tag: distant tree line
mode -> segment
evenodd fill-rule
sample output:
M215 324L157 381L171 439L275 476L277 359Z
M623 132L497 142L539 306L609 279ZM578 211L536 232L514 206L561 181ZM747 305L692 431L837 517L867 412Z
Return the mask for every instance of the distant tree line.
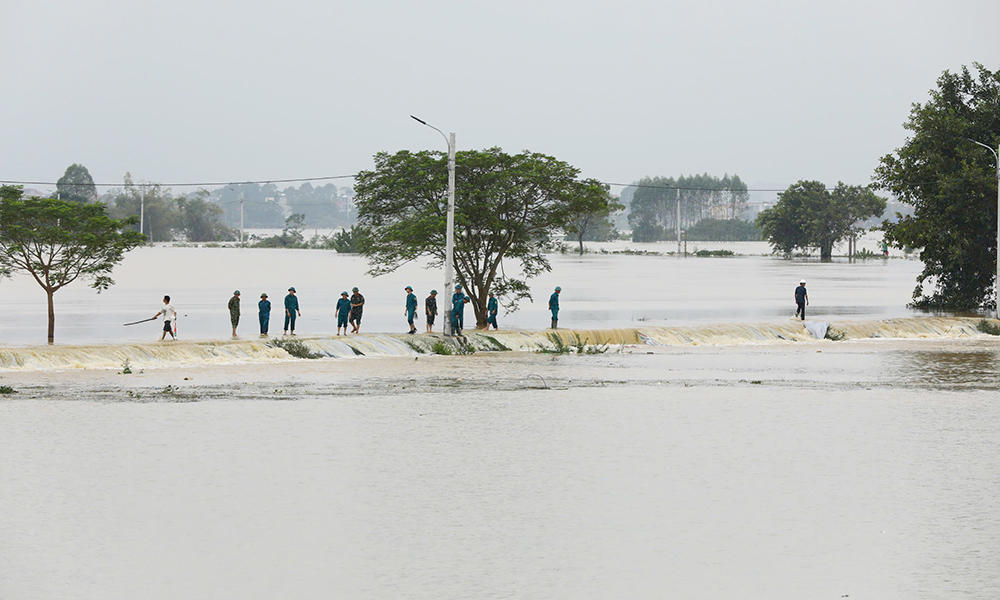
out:
M170 189L154 182L135 182L127 172L122 186L100 195L86 166L73 163L57 183L57 189L52 198L83 204L100 202L106 205L109 216L119 219L132 216L141 217L141 230L149 242L173 241L212 242L238 240L238 231L241 224L241 202L243 211L242 225L246 228L285 228L287 235L293 235L295 228L289 229L286 215L290 213L299 232L306 227L326 228L347 227L356 221L353 187L338 187L332 183L316 187L307 181L299 187L278 188L275 184L235 184L212 191L201 189L187 194L176 194ZM276 237L267 243L285 247L316 247L301 239ZM138 223L132 226L138 231L140 227Z
M110 190L103 198L111 217L119 219L142 215L141 228L148 241L158 242L182 240L192 242L230 241L238 239L238 233L222 223L223 209L208 199L209 191L202 189L190 194L174 195L171 190L155 183L134 183L130 174L126 172L123 187ZM141 225L137 222L135 226L137 231Z
M236 184L215 190L210 198L224 208L224 223L229 227L238 228L240 224L240 203L242 198L244 226L252 228L279 228L284 226L286 215L295 214L303 215L309 227L324 228L346 227L357 221L353 201L354 193L352 187L339 187L332 183L320 186L305 182L299 187L286 187L283 191L273 184Z
M704 219L727 220L736 220L745 212L749 196L747 186L737 175L717 177L707 174L674 177L645 177L624 191L621 197L630 199L628 221L632 231L632 240L636 242L650 242L676 239L678 207L680 201L680 227L685 230Z

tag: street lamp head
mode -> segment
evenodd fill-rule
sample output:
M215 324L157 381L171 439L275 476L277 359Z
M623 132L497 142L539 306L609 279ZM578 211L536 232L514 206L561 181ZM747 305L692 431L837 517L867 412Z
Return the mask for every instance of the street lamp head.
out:
M410 114L411 118L424 125L426 125L428 124L424 121L416 117L416 116L411 115Z

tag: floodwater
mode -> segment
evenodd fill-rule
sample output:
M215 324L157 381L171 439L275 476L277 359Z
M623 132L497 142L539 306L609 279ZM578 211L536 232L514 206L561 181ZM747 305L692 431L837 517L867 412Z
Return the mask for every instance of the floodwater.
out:
M323 252L155 247L135 251L116 272L118 285L100 296L77 286L57 293L57 343L102 342L102 348L20 348L7 354L34 357L33 368L0 368L0 384L18 392L0 395L0 596L3 600L361 598L899 599L1000 598L1000 340L977 333L970 319L901 319L920 263L902 258L854 263L779 260L763 256L720 258L602 255L552 256L554 271L532 284L537 302L501 319L500 341L522 351L430 356L388 334L350 339L366 356L329 337L336 294L357 284L368 298L363 331L403 331L403 285L414 285L421 297L441 276L413 265L384 278L367 278L362 259ZM241 288L245 313L262 290L277 304L290 284L301 292L305 341L337 358L296 361L264 354L277 351L252 341L155 344L158 326L120 326L155 313L163 293L174 295L184 340L228 338L228 294ZM592 335L647 332L648 342L612 344L603 355L555 355L531 352L546 321L544 302L553 285L563 286L561 322ZM33 281L0 282L5 347L44 342L44 298ZM848 341L812 340L790 321L792 290L801 277L809 281L811 317L833 322L852 335ZM122 374L117 353L124 341L137 361L169 348L175 359ZM213 365L223 349L242 358Z
M531 281L534 302L522 302L519 311L499 314L503 329L538 329L548 326L547 300L555 286L562 286L560 324L567 328L586 329L788 319L794 312L793 291L800 279L806 279L810 297L809 317L821 320L885 318L913 315L906 307L922 264L899 256L851 263L842 258L826 264L815 260L784 260L765 255L769 246L761 243L689 244L689 248L732 248L745 256L714 258L598 254L550 256L553 270ZM442 271L412 263L391 274L375 278L366 274L368 266L362 257L315 250L204 248L158 246L133 250L113 274L117 284L99 295L79 281L55 294L56 344L137 342L159 339L161 326L155 322L122 327L158 313L163 295L170 295L179 313L178 332L182 339L226 339L231 333L227 303L234 290L241 290L243 318L238 332L245 337L257 336L257 300L265 292L273 303L270 333L282 333L283 303L288 287L296 287L302 314L296 332L311 335L336 332L335 304L341 293L357 286L366 297L362 332L403 332L407 330L404 314L405 285L413 286L421 305L431 289L439 290L439 308L445 303ZM47 317L44 292L31 278L23 276L0 282L0 303L6 316L0 328L0 345L19 346L45 343ZM621 242L594 246L595 250L620 251L626 249L665 252L676 250L676 243L638 244ZM473 319L471 307L466 309L467 319Z
M9 600L43 598L104 599L301 598L522 598L833 599L996 598L1000 593L1000 521L995 500L1000 490L1000 345L992 339L824 342L776 346L630 349L621 354L558 357L524 352L300 362L262 368L251 365L152 370L127 376L110 371L7 373L3 381L21 392L0 404L0 597Z

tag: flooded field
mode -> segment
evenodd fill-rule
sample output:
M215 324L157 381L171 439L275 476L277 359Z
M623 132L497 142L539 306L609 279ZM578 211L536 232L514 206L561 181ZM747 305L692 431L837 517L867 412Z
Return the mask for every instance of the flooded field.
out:
M1000 472L999 344L992 339L818 341L777 345L636 347L601 355L551 355L525 352L479 353L469 356L413 356L154 369L123 376L112 370L7 371L0 382L20 390L0 403L0 595L5 598L405 597L742 598L994 598L1000 591L995 500Z
M793 290L800 279L807 279L810 298L809 317L821 320L887 318L913 315L906 307L921 266L918 261L897 257L848 263L845 258L828 263L808 259L784 260L765 255L768 245L757 243L699 245L732 249L745 255L726 258L621 255L617 254L551 255L553 271L531 281L534 302L523 302L518 312L500 314L500 328L537 330L548 325L546 302L555 285L563 287L560 323L567 328L593 329L788 319L794 312ZM324 335L336 332L335 304L341 292L358 286L366 298L362 332L406 332L404 313L405 285L413 286L421 304L432 288L444 293L442 273L413 263L392 274L374 278L366 274L368 266L362 257L323 251L177 247L162 246L133 250L115 272L116 285L100 295L79 282L56 293L56 344L140 342L159 339L161 327L154 322L123 328L123 324L147 318L159 311L163 295L170 295L180 315L177 329L182 340L227 339L231 333L227 303L234 290L241 290L243 315L239 333L246 338L257 336L257 300L266 292L273 303L270 333L281 332L283 316L282 300L289 286L297 289L302 315L296 328L299 334ZM33 280L24 276L0 282L0 301L7 317L0 331L0 346L44 344L46 331L45 295ZM594 246L594 250L668 252L676 250L676 244L637 244L620 242Z
M438 274L413 266L386 278L369 279L359 258L312 251L152 248L133 253L117 273L118 285L99 297L81 287L60 292L56 346L38 345L45 321L32 281L0 282L8 322L0 349L0 384L17 393L0 394L0 599L257 598L658 598L827 599L996 598L999 594L997 495L1000 491L1000 340L976 330L977 317L916 316L904 308L920 263L901 258L855 263L776 260L762 255L720 259L613 255L553 256L553 272L535 283L536 303L500 320L502 331L468 336L469 355L441 355L438 336L405 336L402 286L439 287ZM288 284L301 292L303 342L322 359L295 359L249 334L230 341L225 304L233 288L250 300L264 290L279 300ZM357 284L368 298L362 336L333 337L335 294ZM182 314L180 343L155 343L158 332L120 326L156 312L161 294L170 292ZM791 291L801 277L809 281L811 317L830 323L844 340L816 340L792 315ZM545 329L544 298L555 284L565 289L558 344Z

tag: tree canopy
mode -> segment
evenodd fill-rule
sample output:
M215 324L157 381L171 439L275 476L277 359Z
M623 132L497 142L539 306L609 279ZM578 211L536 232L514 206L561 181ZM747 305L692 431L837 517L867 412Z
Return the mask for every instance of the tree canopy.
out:
M63 176L57 180L57 194L59 199L81 203L97 201L98 196L95 183L88 170L85 166L74 163L67 168Z
M223 208L209 200L211 194L204 189L185 195L174 196L170 189L155 183L134 183L130 174L126 172L123 188L111 190L107 197L112 217L123 218L140 215L140 204L144 215L143 232L151 242L170 241L180 238L190 242L207 242L237 239L237 234L223 223Z
M574 194L581 190L577 169L548 155L526 152L510 156L498 148L458 152L456 159L455 264L457 280L470 294L478 325L485 325L488 294L492 290L508 310L514 310L519 300L531 297L527 280L551 268L544 254L555 231L567 229L572 214ZM445 259L447 206L447 158L442 152L398 152L394 154L380 153L374 157L375 169L358 173L355 186L359 225L366 234L361 251L368 257L371 274L384 274L421 257L429 257L434 268L440 266ZM505 260L516 261L521 274L515 276L504 269Z
M918 248L924 265L913 294L913 304L920 307L965 310L996 305L992 287L997 257L997 181L993 154L969 140L974 140L995 148L1000 142L1000 70L992 72L976 62L974 73L964 66L959 73L944 72L937 80L937 88L930 91L930 100L923 104L914 104L904 128L912 133L902 147L882 158L874 176L877 185L915 208L912 215L899 215L898 222L885 221L882 226L887 241L895 246Z
M19 272L30 274L46 293L48 300L48 341L53 344L55 323L53 296L55 292L79 279L90 280L91 286L100 292L115 284L110 275L113 269L122 259L125 253L143 243L143 235L131 229L138 219L132 218L120 220L109 218L102 203L81 204L73 201L34 197L24 198L21 186L1 186L0 191L0 272L8 275Z
M579 245L579 254L584 254L583 241L597 238L596 234L601 231L605 240L615 228L610 219L611 213L623 209L623 205L619 204L611 195L609 191L609 186L593 179L588 179L577 183L571 197L569 220L566 226L566 231L576 239Z
M789 254L797 249L820 248L821 259L831 259L833 246L857 231L855 224L871 217L881 215L885 209L886 201L876 195L866 186L849 186L841 182L831 191L827 190L825 184L817 181L799 181L778 195L776 206L760 212L755 223L775 251Z

